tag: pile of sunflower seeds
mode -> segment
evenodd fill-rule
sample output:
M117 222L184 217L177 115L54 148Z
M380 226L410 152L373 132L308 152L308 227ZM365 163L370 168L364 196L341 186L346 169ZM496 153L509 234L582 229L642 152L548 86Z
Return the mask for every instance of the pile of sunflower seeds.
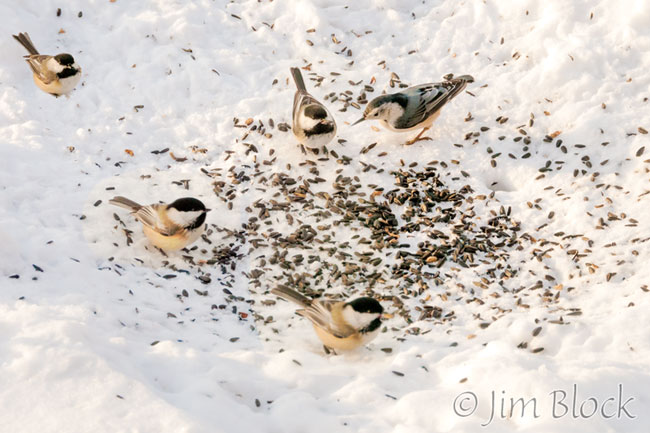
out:
M518 273L508 262L508 252L523 241L518 237L519 223L510 216L510 209L486 209L482 203L490 198L473 192L470 184L455 188L446 185L439 171L448 164L434 160L423 168L402 166L390 172L394 182L390 189L362 182L358 176L346 176L341 168L331 183L321 177L315 163L307 161L285 172L266 170L267 163L233 167L228 171L229 181L214 180L214 194L231 208L237 203L248 217L238 230L217 229L227 233L225 239L245 246L243 255L250 258L249 269L243 271L251 292L263 295L278 284L286 284L310 296L346 297L365 294L392 301L407 323L428 318L439 319L444 314L441 307L427 303L419 307L416 318L410 309L402 308L404 298L431 299L430 289L444 284L449 277L443 273L451 265L466 269L491 264L484 278L509 279ZM231 245L214 257L239 258ZM350 158L342 156L336 160L339 165L348 166ZM205 173L220 179L221 169ZM263 304L273 304L272 299L264 299ZM246 205L240 204L246 198L252 200ZM385 170L372 167L378 174ZM480 215L475 209L480 202ZM451 310L447 319L454 318Z

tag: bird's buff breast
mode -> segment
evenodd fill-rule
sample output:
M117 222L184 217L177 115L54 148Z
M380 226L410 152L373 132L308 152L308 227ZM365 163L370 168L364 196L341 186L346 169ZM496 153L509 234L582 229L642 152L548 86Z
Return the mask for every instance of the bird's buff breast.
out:
M314 329L318 337L326 347L336 350L343 350L341 351L353 350L370 342L377 334L379 330L377 330L367 334L363 334L357 333L345 338L339 338L330 334L318 326L314 325Z
M185 230L184 230L171 236L165 236L146 226L143 226L143 231L146 236L153 245L165 251L177 251L196 241L201 234L203 230L196 230L192 233L189 236Z

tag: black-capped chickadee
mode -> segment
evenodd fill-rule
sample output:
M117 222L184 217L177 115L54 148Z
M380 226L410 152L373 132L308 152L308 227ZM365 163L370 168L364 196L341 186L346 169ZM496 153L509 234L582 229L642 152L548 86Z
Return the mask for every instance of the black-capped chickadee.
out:
M368 343L377 336L380 329L383 308L377 300L369 297L362 297L349 301L312 300L285 286L281 285L270 292L282 298L295 303L302 307L297 313L311 321L317 335L326 348L337 350L353 350Z
M366 120L380 120L384 127L393 131L404 132L424 128L414 139L410 140L405 144L409 145L421 140L432 140L428 137L421 138L422 134L429 129L440 114L442 107L461 92L467 84L474 81L473 77L466 75L436 83L422 84L408 88L401 92L379 96L370 101L364 111L363 117L356 121L352 126Z
M204 231L204 225L206 218L206 213L209 211L200 200L189 197L177 199L170 204L155 204L143 206L125 197L117 196L110 200L109 203L129 210L143 225L143 231L152 244L161 249L167 251L179 250L196 241Z
M293 111L293 121L292 130L299 142L306 146L313 148L318 148L327 144L333 139L336 134L336 124L333 118L323 104L322 104L307 92L303 78L299 69L294 67L291 72L297 88L294 98Z
M63 53L53 56L39 54L27 33L20 33L12 36L30 53L24 57L32 70L34 82L40 89L57 97L61 95L69 93L77 84L81 77L81 69L75 62L74 58L69 54Z

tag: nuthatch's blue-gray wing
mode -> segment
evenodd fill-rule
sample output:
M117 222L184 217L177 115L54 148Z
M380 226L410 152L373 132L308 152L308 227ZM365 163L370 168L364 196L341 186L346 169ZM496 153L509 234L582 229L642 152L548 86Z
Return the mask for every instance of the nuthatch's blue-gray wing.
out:
M399 129L406 129L411 128L423 122L433 115L465 88L469 80L464 78L453 79L445 82L424 84L416 86L406 89L403 93L408 97L409 101L405 112L396 122L395 127Z

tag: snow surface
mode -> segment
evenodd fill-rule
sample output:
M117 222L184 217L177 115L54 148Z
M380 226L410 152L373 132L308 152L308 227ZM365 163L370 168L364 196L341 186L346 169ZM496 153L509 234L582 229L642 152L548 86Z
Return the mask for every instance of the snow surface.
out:
M5 21L0 79L0 432L427 432L522 431L648 432L650 393L649 193L650 117L650 4L645 1L445 1L399 0L97 1L1 0L0 11ZM457 189L468 183L477 195L493 196L475 205L478 220L504 205L530 238L508 254L508 263L519 272L501 286L495 278L480 286L487 264L471 269L444 264L442 286L430 285L429 296L404 300L411 311L425 301L455 315L453 320L421 320L408 324L389 301L383 304L393 317L369 348L338 356L325 356L308 324L288 304L262 305L281 272L273 269L249 285L263 250L248 254L250 244L222 230L241 231L256 200L273 198L259 179L232 182L237 172L254 173L256 163L273 160L259 168L267 179L282 171L302 179L310 178L308 158L326 181L314 186L314 191L330 191L339 173L390 189L394 181L389 171L436 160L446 184ZM352 90L355 98L374 76L374 96L390 89L391 73L410 84L438 81L447 73L474 75L476 80L446 108L429 134L434 140L401 146L411 136L374 128L368 122L351 128L361 111L325 96ZM193 250L165 256L150 247L134 219L106 202L117 193L145 203L193 195L210 206L208 243L200 239ZM290 122L293 89L288 67L306 66L323 78L320 86L303 70L311 92L332 107L343 143L331 142L329 149L352 158L348 165L302 153L291 133L278 130L280 122ZM69 98L52 98L35 88L20 47L9 35L26 30L42 53L70 52L83 69L83 80ZM562 389L570 395L576 383L579 400L617 398L620 384L634 420L626 416L553 417L550 393ZM537 398L537 414L498 416L489 424L491 391L499 398ZM205 263L219 246L238 248L235 269ZM470 391L480 399L477 411L465 418L453 412L456 397ZM270 138L234 125L233 119L262 121ZM219 179L236 192L231 210L214 190ZM319 288L350 295L365 288L322 283ZM399 283L373 289L377 295L399 294ZM355 230L341 227L333 236L350 239ZM281 216L272 215L275 226L292 231ZM521 128L532 138L527 150L523 148ZM124 229L132 230L133 245L127 246ZM363 162L386 170L365 172ZM552 143L542 140L557 131Z

